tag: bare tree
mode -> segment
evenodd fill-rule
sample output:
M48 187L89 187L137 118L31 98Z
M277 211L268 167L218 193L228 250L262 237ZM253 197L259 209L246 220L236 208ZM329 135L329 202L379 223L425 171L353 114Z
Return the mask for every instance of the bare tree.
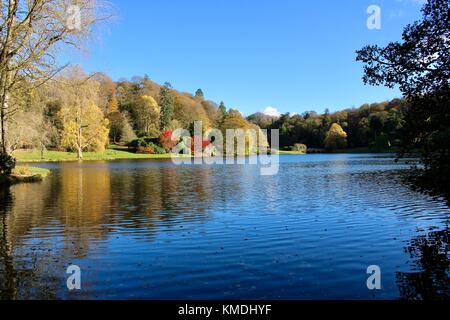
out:
M27 82L37 86L54 77L61 69L57 62L57 53L66 46L80 48L84 42L92 33L94 25L111 17L111 12L106 3L101 3L97 0L0 0L0 115L1 137L0 152L10 153L7 121L12 117L18 108L11 105L11 93L21 88L21 84Z

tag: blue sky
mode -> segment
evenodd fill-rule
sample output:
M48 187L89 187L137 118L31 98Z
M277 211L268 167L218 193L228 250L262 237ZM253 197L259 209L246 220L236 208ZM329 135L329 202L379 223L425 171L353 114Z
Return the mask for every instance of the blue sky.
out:
M362 104L366 102L377 102L400 96L399 91L378 87L364 86L362 82L362 64L355 62L355 51L367 44L385 44L390 41L399 40L404 26L420 17L421 0L200 0L110 0L116 8L117 16L100 38L90 45L89 54L72 58L89 71L102 71L108 73L113 79L148 74L151 79L159 83L170 81L175 88L181 91L194 92L198 88L202 88L207 98L217 102L224 100L227 106L237 108L247 115L271 106L282 112L300 113L309 110L324 111L326 107L333 111ZM380 5L382 12L382 30L369 30L366 26L368 5Z

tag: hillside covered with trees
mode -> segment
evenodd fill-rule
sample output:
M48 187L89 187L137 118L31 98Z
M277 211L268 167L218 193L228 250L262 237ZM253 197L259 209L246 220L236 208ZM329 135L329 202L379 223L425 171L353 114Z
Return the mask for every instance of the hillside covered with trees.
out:
M11 97L11 102L17 109L9 121L9 135L8 148L13 152L20 149L29 149L67 151L76 152L80 159L86 151L102 152L111 144L126 146L133 142L149 153L163 153L169 151L170 146L164 145L164 137L173 130L181 128L192 132L194 121L202 121L204 130L211 128L217 128L224 131L229 128L258 129L257 126L248 121L236 110L226 108L224 103L217 104L206 99L201 88L193 94L176 91L169 83L161 85L154 82L147 76L114 82L108 75L101 73L87 75L79 66L67 70L53 80L46 83L31 91L23 90Z
M264 129L280 129L280 148L289 149L297 144L303 144L310 148L315 148L332 150L350 148L369 148L373 151L384 151L401 144L401 139L404 117L407 107L405 100L399 99L379 103L365 104L358 108L349 108L332 114L327 110L322 114L311 111L300 114L284 114L280 117L269 116L259 113L249 116L248 120Z
M181 128L192 131L194 121L202 121L204 128L217 128L221 130L241 128L245 129L256 128L280 130L280 148L287 149L302 143L309 148L322 148L330 150L369 147L374 151L381 151L399 144L404 111L406 107L405 101L397 99L389 102L367 104L355 109L348 109L334 113L326 112L320 115L313 111L294 115L285 114L278 118L267 116L260 113L252 115L245 119L238 110L227 109L223 101L219 104L206 99L203 90L199 89L193 94L177 91L168 83L160 85L151 80L148 76L134 77L130 80L113 81L107 74L97 73L89 76L78 66L66 71L52 81L30 92L25 91L12 97L12 102L19 108L10 124L10 138L9 146L11 150L28 149L67 151L76 152L81 159L84 151L102 152L110 145L126 145L148 141L149 153L163 153L168 151L161 139L170 131Z

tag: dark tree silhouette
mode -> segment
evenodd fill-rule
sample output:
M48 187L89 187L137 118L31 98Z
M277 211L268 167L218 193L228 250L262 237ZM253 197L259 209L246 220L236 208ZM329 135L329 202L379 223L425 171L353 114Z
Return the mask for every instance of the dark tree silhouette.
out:
M202 99L204 98L204 94L202 90L203 89L199 89L195 92L195 96L196 98L200 98Z
M434 185L438 190L447 192L450 188L448 176L450 176L450 123L450 13L448 0L428 0L422 9L423 19L405 27L401 42L393 42L382 48L375 45L367 46L357 52L357 60L365 63L363 80L366 84L375 85L384 85L391 88L398 85L408 102L409 107L406 111L402 135L403 149L400 155L419 150L425 168L418 173L416 181L425 186Z

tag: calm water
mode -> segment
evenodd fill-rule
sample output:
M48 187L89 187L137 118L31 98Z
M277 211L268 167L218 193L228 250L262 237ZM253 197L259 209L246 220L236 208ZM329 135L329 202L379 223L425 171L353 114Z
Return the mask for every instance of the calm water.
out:
M45 164L39 166L52 169L52 173L42 184L16 185L0 192L0 297L21 299L36 298L91 299L263 299L352 299L449 298L449 208L443 199L437 199L412 191L400 181L400 172L408 166L394 163L388 156L358 155L281 156L280 173L273 177L260 176L259 167L250 165L216 166L187 165L175 166L169 161L133 161ZM82 273L82 291L68 292L66 285L66 268L72 264L80 266ZM374 292L366 288L368 265L380 265L382 272L382 290Z

